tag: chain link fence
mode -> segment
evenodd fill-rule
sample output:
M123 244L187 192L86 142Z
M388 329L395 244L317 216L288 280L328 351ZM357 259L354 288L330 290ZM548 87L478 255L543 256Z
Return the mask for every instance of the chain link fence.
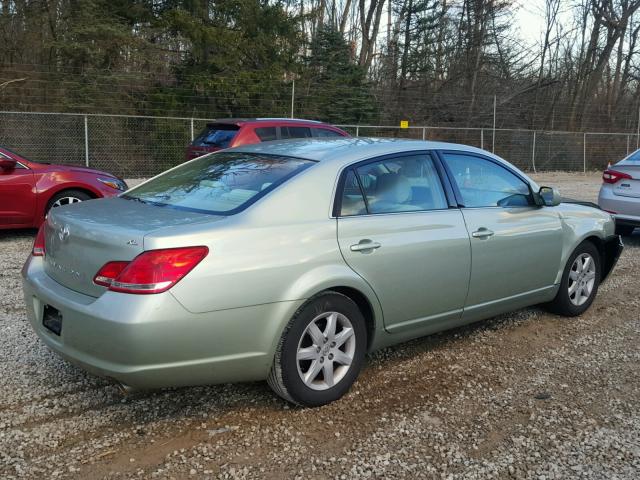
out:
M0 144L16 151L36 161L81 165L111 172L125 178L139 178L152 176L184 161L187 143L212 120L199 118L160 117L89 114L0 112ZM509 129L414 126L405 129L392 126L343 125L341 127L355 136L392 137L431 140L473 145L494 152L525 171L588 171L604 169L609 162L615 162L638 148L639 136L633 133L569 132Z

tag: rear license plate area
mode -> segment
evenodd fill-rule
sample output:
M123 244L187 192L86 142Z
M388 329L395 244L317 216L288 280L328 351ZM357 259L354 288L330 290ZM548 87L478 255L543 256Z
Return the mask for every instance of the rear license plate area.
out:
M63 320L61 312L55 308L49 305L45 305L43 313L43 326L56 335L60 336L62 328L62 322Z

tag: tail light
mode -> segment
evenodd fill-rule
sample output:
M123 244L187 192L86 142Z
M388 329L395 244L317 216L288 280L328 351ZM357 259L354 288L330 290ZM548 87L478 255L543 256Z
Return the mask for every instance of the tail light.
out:
M44 234L45 222L40 227L36 236L34 242L32 249L32 256L45 256L45 238Z
M609 169L608 169L603 172L602 178L605 183L614 184L622 179L632 179L632 176L628 174Z
M107 287L109 287L112 283L129 264L129 262L125 261L113 261L105 264L98 272L95 276L93 280L95 284Z
M153 250L144 252L129 262L116 261L105 264L98 272L94 278L94 283L107 287L112 291L136 294L151 294L164 292L171 288L192 270L208 253L208 248L204 246Z

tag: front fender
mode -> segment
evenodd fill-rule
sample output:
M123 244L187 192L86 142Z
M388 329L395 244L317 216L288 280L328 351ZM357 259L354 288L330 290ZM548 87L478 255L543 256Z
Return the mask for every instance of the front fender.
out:
M563 233L563 242L560 266L556 279L556 284L560 283L565 266L571 255L577 247L584 241L588 239L593 239L600 251L603 258L603 274L607 265L607 258L605 246L609 240L614 237L615 227L614 221L611 215L601 210L582 205L574 204L562 204L559 208L559 217L562 225ZM613 265L605 272L608 274Z

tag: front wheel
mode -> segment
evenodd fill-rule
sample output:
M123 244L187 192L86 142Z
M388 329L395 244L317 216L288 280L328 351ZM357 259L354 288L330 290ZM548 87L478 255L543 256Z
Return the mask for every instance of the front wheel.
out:
M570 257L565 267L558 292L555 298L549 305L551 311L566 316L578 316L587 310L593 301L597 293L600 281L601 270L600 263L600 254L593 243L585 241L576 248Z
M88 200L92 198L89 194L83 191L79 190L64 190L54 195L50 200L47 206L47 212L52 208L77 203Z
M366 350L367 336L364 318L358 307L350 298L335 292L327 292L314 297L296 313L287 326L278 345L268 382L271 388L284 399L301 406L312 407L320 406L337 400L347 392L355 380L361 368Z

